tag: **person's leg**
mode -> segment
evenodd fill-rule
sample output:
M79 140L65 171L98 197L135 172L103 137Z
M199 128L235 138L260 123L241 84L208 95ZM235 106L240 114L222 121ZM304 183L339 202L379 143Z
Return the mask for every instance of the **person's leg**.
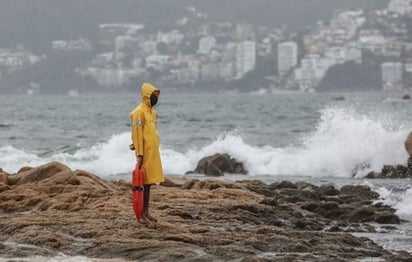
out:
M148 214L149 210L150 193L150 189L151 185L144 185L143 188L144 188L143 193L143 208L141 217L137 221L143 224L148 224L150 223L150 219Z
M144 185L144 200L143 215L146 218L156 223L157 221L157 219L151 216L149 212L150 194L151 185Z

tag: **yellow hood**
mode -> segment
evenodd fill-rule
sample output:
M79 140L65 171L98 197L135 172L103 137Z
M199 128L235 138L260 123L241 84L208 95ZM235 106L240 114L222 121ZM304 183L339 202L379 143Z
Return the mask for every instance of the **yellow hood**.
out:
M141 86L141 91L142 103L146 104L147 106L151 107L150 97L151 95L154 91L158 91L160 95L160 90L153 85L149 83L143 83L142 88Z

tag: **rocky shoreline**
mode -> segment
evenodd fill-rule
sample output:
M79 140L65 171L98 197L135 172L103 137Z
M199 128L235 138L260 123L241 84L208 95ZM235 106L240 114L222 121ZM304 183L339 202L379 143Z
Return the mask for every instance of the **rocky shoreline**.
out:
M182 179L178 181L169 179L161 185L153 188L151 212L160 220L157 225L144 226L136 222L132 207L129 181L106 181L89 172L78 170L74 171L61 163L53 162L36 168L24 167L15 174L0 172L0 257L10 258L40 256L54 257L60 253L70 256L84 256L92 258L115 258L144 261L227 261L351 261L372 258L378 258L385 261L412 261L412 255L404 251L397 252L386 250L369 239L352 235L358 232L375 232L375 224L394 225L403 223L390 207L374 202L379 196L368 187L348 185L339 189L330 184L317 186L304 182L293 183L284 181L268 185L258 180L246 180L235 182L225 182L218 180L204 180Z

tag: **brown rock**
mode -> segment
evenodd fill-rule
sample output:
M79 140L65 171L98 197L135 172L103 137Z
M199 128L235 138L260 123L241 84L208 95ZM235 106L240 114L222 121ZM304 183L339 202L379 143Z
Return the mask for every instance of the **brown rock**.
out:
M272 190L282 189L284 188L297 189L297 186L291 182L289 181L282 181L280 182L275 182L269 185L269 188Z
M353 212L353 215L350 215L350 221L353 222L367 222L374 221L374 217L375 213L374 209L369 207L363 207L358 209Z
M6 173L2 172L0 172L0 183L3 183L7 185L8 183L8 175Z
M412 132L410 132L407 137L404 143L406 151L407 151L410 157L412 157Z
M10 189L10 186L7 185L3 183L0 183L0 193L9 189Z
M246 188L253 192L266 196L271 197L269 196L273 196L276 194L271 190L270 190L268 185L259 180L244 180L236 182L242 185Z
M72 170L68 167L58 162L53 162L40 166L36 168L31 168L25 171L23 171L17 174L16 180L16 184L20 185L22 184L39 181L50 177L55 175L60 172L65 171L70 171Z
M318 190L319 194L322 196L335 196L339 194L339 190L338 190L334 187L335 186L331 184L327 184L325 185L321 185Z
M180 187L184 185L184 181L182 180L178 181L177 179L172 179L168 177L165 177L165 181L160 183L161 186L166 187Z
M307 182L301 181L297 182L295 184L298 190L303 190L318 191L319 187L315 185L311 184Z
M246 174L247 172L243 166L243 164L230 157L228 154L214 154L216 155L206 157L201 159L198 163L197 167L194 171L195 173L204 174L208 176L223 176L224 173L235 174Z
M339 195L339 197L342 197L342 195L349 195L353 197L354 198L364 200L376 199L380 196L379 195L378 193L371 190L368 186L358 185L346 185L341 188Z
M335 261L356 261L376 256L380 259L389 258L393 261L412 258L408 253L397 254L386 250L366 238L359 238L338 229L350 226L349 217L355 209L352 205L359 205L358 199L352 196L349 188L341 190L346 194L339 194L337 199L348 196L348 204L317 201L318 192L309 185L299 188L286 188L271 190L261 181L256 180L236 182L227 182L216 180L189 180L181 187L152 186L150 213L159 219L159 223L145 226L137 222L133 212L129 181L106 181L86 171L63 169L41 169L37 167L18 174L19 182L0 192L0 244L0 257L12 260L16 257L31 257L36 256L53 257L57 254L78 255L100 259L106 258L137 261ZM365 208L370 208L379 221L390 221L393 211L382 205L365 204ZM29 179L23 180L25 172L40 172ZM298 196L303 203L288 202L288 197ZM370 194L366 188L355 188L355 193ZM336 229L339 233L325 232L336 224ZM11 238L13 245L5 244Z
M28 171L33 169L33 167L30 167L27 166L20 168L17 173L17 174Z

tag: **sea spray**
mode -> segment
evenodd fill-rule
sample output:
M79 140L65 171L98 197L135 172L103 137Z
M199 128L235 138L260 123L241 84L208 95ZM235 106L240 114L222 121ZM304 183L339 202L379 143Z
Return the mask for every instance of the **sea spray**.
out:
M398 187L390 189L386 187L376 187L373 189L380 194L380 199L382 199L377 202L381 202L384 204L391 206L397 210L396 213L400 216L406 218L412 218L412 189L411 185L405 185L402 187Z
M385 164L404 164L408 157L403 146L404 141L410 130L403 125L394 124L389 116L374 114L360 114L353 110L345 108L328 107L320 111L320 118L311 131L301 136L292 145L276 148L269 144L262 146L255 146L245 142L239 131L224 133L216 138L210 137L210 143L200 148L193 147L187 151L183 152L171 145L161 145L161 151L163 167L166 174L176 174L181 175L195 168L198 161L203 157L217 153L227 153L245 164L250 176L257 175L288 175L322 177L362 177L372 170L376 171L381 169ZM127 148L130 143L130 132L125 132L111 136L106 142L100 143L88 148L83 148L73 153L59 152L50 156L42 157L38 154L9 146L0 147L0 167L9 172L16 172L21 166L36 166L52 161L60 161L75 169L84 169L104 177L120 174L131 173L135 160L134 153ZM191 142L186 141L190 148Z
M296 161L300 162L301 158L303 164L307 165L307 170L316 172L320 175L328 175L329 172L335 176L346 177L352 175L361 177L373 170L380 170L384 164L390 164L405 163L407 156L403 144L409 129L397 128L391 124L391 118L387 116L383 116L360 114L351 109L331 107L322 111L320 119L314 131L304 137L302 149L298 154Z

